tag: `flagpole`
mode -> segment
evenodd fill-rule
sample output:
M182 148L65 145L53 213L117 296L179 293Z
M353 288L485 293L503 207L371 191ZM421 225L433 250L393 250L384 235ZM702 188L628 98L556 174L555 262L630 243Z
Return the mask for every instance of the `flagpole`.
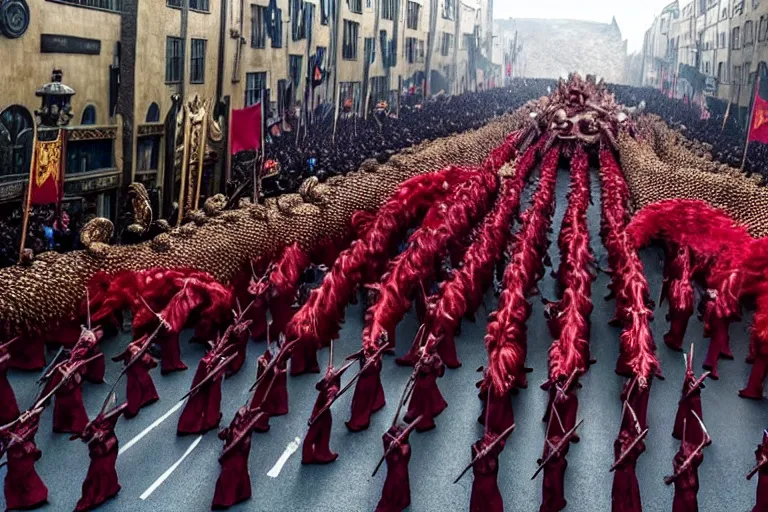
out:
M334 127L333 128L332 143L335 144L335 137L337 129L337 125L340 112L341 92L340 94L341 88L341 82L339 82L337 86L337 93L336 97L337 99L335 107Z
M744 171L745 166L752 127L753 120L756 101L756 94L759 93L760 81L760 77L758 72L753 90L751 101L752 102L745 144L744 152L740 170Z
M266 114L264 89L260 89L260 107L261 111L260 120L260 155L254 160L253 171L253 204L259 204L260 188L261 183L260 180L265 159L265 118Z
M21 261L26 241L30 210L30 206L32 194L32 190L36 160L37 138L37 124L33 121L33 128L32 151L29 173L29 178L25 203L20 246L19 253L19 264Z

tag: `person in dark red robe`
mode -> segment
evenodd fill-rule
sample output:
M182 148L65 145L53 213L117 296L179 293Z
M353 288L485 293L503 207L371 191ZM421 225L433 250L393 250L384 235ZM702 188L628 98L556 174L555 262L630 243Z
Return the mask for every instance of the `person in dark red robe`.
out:
M539 463L544 463L542 490L542 501L539 512L558 512L564 509L567 504L565 497L564 475L568 465L566 457L569 450L570 442L564 443L557 452L553 453L553 450L560 444L563 439L563 435L552 435L551 432L547 439L543 456Z
M127 382L126 388L127 404L124 414L126 418L132 418L136 416L140 409L159 400L159 397L152 378L148 372L159 365L144 348L145 344L149 342L146 336L129 344L125 351L111 360L116 361L123 361L127 365L137 357L136 361L126 370Z
M550 434L562 436L568 432L576 425L578 409L578 397L573 388L573 384L562 384L558 383L553 386L548 384L549 396L549 401L543 421L550 422L550 417L554 409L556 415L552 419L550 429ZM575 432L572 437L572 442L578 442L580 438ZM563 389L566 385L570 389Z
M763 512L768 510L768 431L763 432L762 444L758 445L755 454L757 463L753 471L756 471L758 475L758 482L756 494L756 503L751 512ZM751 474L748 478L752 476Z
M0 425L6 425L18 417L20 413L14 392L8 380L7 373L10 363L11 357L9 350L13 344L18 342L20 338L15 339L0 345Z
M692 363L689 359L684 379L681 399L679 403L675 419L672 436L676 439L683 439L684 424L693 425L696 421L694 414L703 419L701 395L701 390L704 386L703 380L699 382L693 372ZM703 438L703 432L699 429L693 429L689 428L686 434L690 437L689 441L695 444L700 443Z
M301 375L307 373L320 373L319 363L317 357L318 345L312 340L299 340L292 345L291 352L291 357L290 372L292 376Z
M14 343L9 349L10 359L9 364L10 368L26 371L38 371L42 370L46 367L45 354L45 340L43 336L39 335L30 335L24 337L18 343Z
M268 348L259 358L257 362L257 377L262 379L257 388L250 405L251 410L259 407L270 417L281 416L287 414L289 410L288 403L287 380L287 375L286 362L282 357L269 369L269 365L275 356L272 353ZM274 382L270 389L269 385L273 378ZM269 395L265 397L265 394L269 388ZM265 371L268 373L262 377Z
M503 512L504 508L501 494L498 485L499 457L504 447L504 441L497 442L485 456L477 457L496 440L496 435L488 432L482 439L473 444L472 448L473 472L474 478L472 486L470 501L470 512Z
M672 510L672 512L698 512L697 494L699 489L698 467L703 463L703 454L702 445L690 442L687 439L681 443L680 449L676 454L673 460L673 467L675 474L674 483L675 489ZM692 457L691 462L686 465L688 457ZM692 430L701 430L699 429L689 429Z
M243 366L246 359L248 342L250 339L250 330L251 320L238 319L225 333L225 338L227 335L227 344L233 346L235 350L236 357L231 361L227 370L227 377L238 373Z
M424 416L416 428L419 433L430 430L436 427L434 420L448 405L444 399L437 384L437 378L444 375L445 367L437 354L426 354L419 363L413 390L404 420L409 423L420 416Z
M23 414L21 420L6 430L0 431L1 449L7 453L7 471L4 483L4 489L6 509L33 509L47 502L48 490L35 469L35 464L41 457L42 453L36 446L34 439L39 427L40 415L44 409L40 408Z
M118 419L126 410L128 404L124 404L105 414L101 413L91 422L87 426L81 436L82 441L88 444L90 460L90 464L85 480L82 485L82 494L76 506L75 512L82 512L94 509L118 494L121 488L116 469L116 462L118 454L118 440L114 432Z
M486 377L479 386L480 390L479 394L482 401L482 412L478 418L478 422L486 427L488 431L494 434L499 435L508 429L514 422L514 413L511 400L511 389L501 394L490 382Z
M103 336L103 332L100 328L90 329L83 327L79 339L72 349L72 354L71 359L86 359L101 354L98 344ZM83 376L86 381L95 384L100 384L104 382L105 368L105 357L99 357L87 364Z
M254 419L262 412L258 409L252 410L245 406L238 410L230 425L219 433L219 438L225 442L223 455L218 459L222 469L216 483L215 492L211 508L215 510L225 509L251 498L251 482L248 467L248 461L251 449L251 436Z
M367 349L359 354L361 373L356 385L351 406L351 419L345 423L349 431L356 432L366 430L369 426L371 415L384 407L386 403L381 378L382 361L381 356L372 349ZM368 363L368 368L363 368Z
M302 451L302 464L325 464L335 461L339 455L331 451L329 445L332 428L332 416L330 408L318 415L322 409L332 402L340 390L342 372L338 372L332 368L328 368L325 377L315 385L319 393L312 412L313 421L308 430L303 442Z
M187 370L188 366L181 360L181 352L179 342L179 333L173 332L163 332L158 337L158 343L161 348L161 374L164 375L174 372Z
M612 490L612 512L643 512L639 487L636 473L636 465L639 458L645 450L645 442L641 440L635 444L624 459L615 469ZM637 436L633 431L623 428L614 443L614 451L616 460L632 445Z
M411 498L408 466L411 455L411 448L409 442L410 431L403 436L406 431L405 427L398 425L394 425L383 436L384 451L386 455L387 474L380 499L375 510L377 512L401 512L410 506Z
M63 433L78 434L82 432L89 421L82 397L82 391L83 375L85 368L81 361L74 359L74 351L73 356L68 360L58 364L53 370L44 391L46 393L52 390L60 384L54 395L53 428L54 433Z
M224 371L219 367L222 362L222 357L214 351L210 351L201 359L192 383L191 388L198 387L210 374L216 374L189 396L178 422L177 435L203 434L219 426L222 415L220 407L221 403L221 388Z

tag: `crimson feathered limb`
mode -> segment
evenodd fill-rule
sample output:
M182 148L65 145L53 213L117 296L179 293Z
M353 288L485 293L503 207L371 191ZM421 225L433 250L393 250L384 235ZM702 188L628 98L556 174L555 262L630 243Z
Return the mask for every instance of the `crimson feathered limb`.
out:
M475 172L469 174L464 182L458 185L444 203L439 203L430 209L421 227L410 237L408 248L393 260L390 269L376 288L378 292L377 302L368 310L365 327L363 331L363 346L373 346L384 332L391 338L399 322L410 309L412 296L419 289L419 285L429 283L434 279L435 267L440 258L446 254L450 241L463 238L471 231L472 227L485 213L492 195L496 190L497 182L494 174L487 172Z
M504 289L500 297L497 310L490 316L485 341L489 362L486 378L489 386L493 386L499 395L507 395L513 387L526 387L524 365L527 348L527 331L526 324L531 308L526 297L541 276L542 260L548 244L548 233L554 208L554 195L560 149L556 145L543 158L539 186L533 198L531 207L522 215L522 226L516 235L511 252L512 258L505 272L503 282Z
M495 261L499 260L505 247L511 236L509 226L519 210L521 193L536 162L536 147L528 149L514 165L514 174L502 179L501 190L493 209L486 217L465 254L462 263L441 286L439 292L439 299L427 315L425 322L429 332L438 340L437 351L448 368L456 368L460 366L455 349L454 335L464 315L474 313L481 304L484 291L488 288L492 280ZM419 339L415 339L412 347L408 354L398 359L398 364L413 365L419 360Z
M333 339L337 338L345 308L358 284L374 282L380 278L390 257L405 229L453 192L454 188L466 181L469 172L461 168L450 166L438 172L417 176L400 185L393 195L379 210L373 219L367 214L358 214L357 220L352 222L366 235L340 254L319 288L313 291L308 300L286 327L286 336L289 341L299 340L292 350L291 373L296 374L319 370L316 364L316 352L318 347L327 345ZM514 132L483 164L490 175L511 158L523 132Z
M269 335L271 339L276 340L284 331L294 314L293 306L301 281L302 273L310 263L310 259L307 253L296 243L285 248L280 256L274 263L274 267L269 273L266 285L266 304L271 313L272 319ZM253 311L254 315L263 315L263 311L258 311L258 308ZM251 289L255 288L252 283Z
M296 375L310 371L319 372L316 360L316 351L337 337L345 310L353 291L359 283L370 282L378 278L382 272L403 231L418 218L435 202L445 197L454 186L464 180L466 174L453 167L449 167L438 172L417 176L400 185L391 198L380 208L366 233L365 238L354 241L351 246L340 254L318 288L311 293L307 301L294 316L285 328L286 339L296 342L291 353L291 374Z

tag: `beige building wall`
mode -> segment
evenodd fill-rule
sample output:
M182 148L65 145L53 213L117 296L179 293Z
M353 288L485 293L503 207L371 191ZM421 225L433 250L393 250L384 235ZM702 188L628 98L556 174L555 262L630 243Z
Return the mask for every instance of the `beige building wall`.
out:
M89 105L96 106L96 124L112 124L113 120L109 118L109 68L113 63L113 57L120 32L120 14L42 0L33 0L28 3L30 10L30 24L26 33L20 38L10 40L0 35L0 110L11 104L22 104L32 112L40 106L40 99L35 96L35 91L50 81L53 68L61 68L64 73L63 82L77 90L72 102L74 116L71 124L79 124L84 109ZM66 35L101 40L100 55L86 55L55 53L41 53L41 34Z

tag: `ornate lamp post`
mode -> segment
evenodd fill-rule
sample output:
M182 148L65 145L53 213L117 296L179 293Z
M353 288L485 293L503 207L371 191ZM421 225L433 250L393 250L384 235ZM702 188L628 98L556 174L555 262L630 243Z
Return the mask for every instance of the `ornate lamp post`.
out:
M73 116L71 109L71 98L76 94L74 89L62 83L63 73L60 69L53 69L51 82L40 88L36 93L37 96L42 98L42 104L40 109L35 111L37 122L39 126L56 128L68 125Z

